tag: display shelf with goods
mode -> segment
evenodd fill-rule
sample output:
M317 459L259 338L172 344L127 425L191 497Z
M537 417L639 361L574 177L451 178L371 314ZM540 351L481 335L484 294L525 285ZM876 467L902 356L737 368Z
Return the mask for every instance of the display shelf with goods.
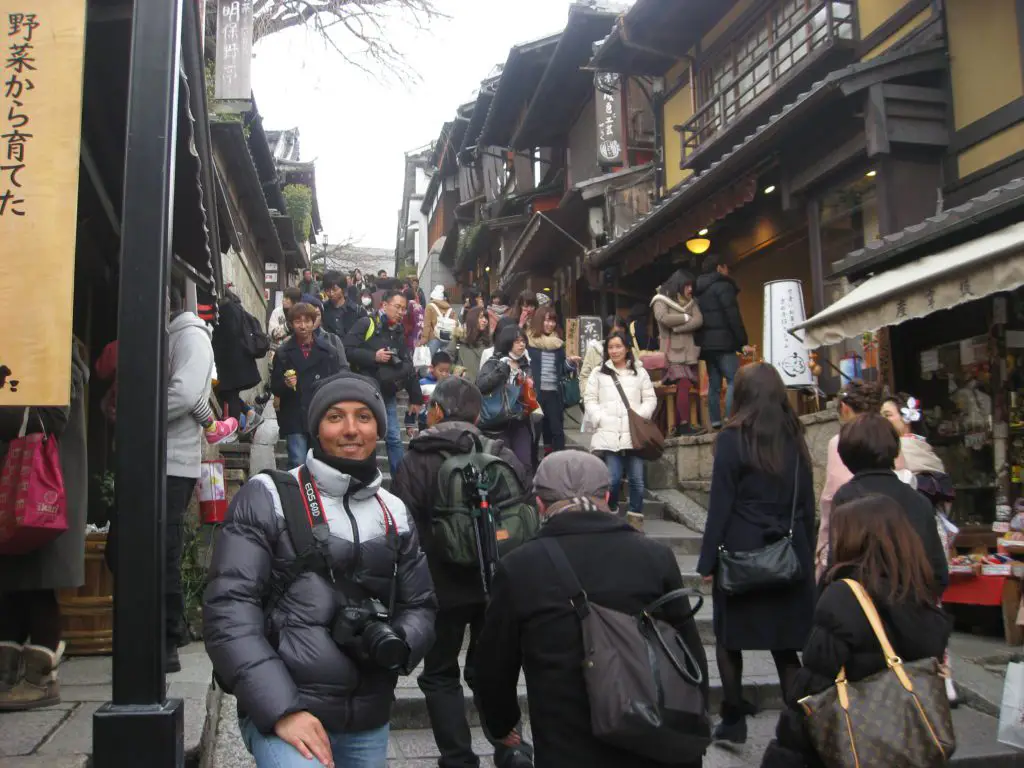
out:
M1024 491L1021 482L1024 463L1024 370L1017 376L1016 352L1024 359L1024 332L1024 314L1024 295L1018 292L981 298L892 329L898 342L895 347L895 389L912 393L919 403L920 419L913 430L928 443L941 463L953 499L938 505L957 531L950 542L950 581L942 601L955 616L966 607L996 609L1007 644L1020 645L1024 636L1017 622L1024 574L1024 517L1012 521L1015 501ZM920 487L926 472L914 468ZM1020 546L1006 542L1006 537L1021 539Z

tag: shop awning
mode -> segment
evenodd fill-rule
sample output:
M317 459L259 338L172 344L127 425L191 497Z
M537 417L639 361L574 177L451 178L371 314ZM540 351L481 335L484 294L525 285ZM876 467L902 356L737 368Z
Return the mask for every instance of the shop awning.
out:
M1024 223L1019 223L869 278L846 296L816 315L791 329L810 348L837 343L886 326L896 325L999 292L1012 290L1024 284Z
M560 207L546 212L535 212L502 266L502 275L511 274L520 271L533 272L547 262L549 270L558 265L570 263L578 255L586 252L585 246L580 242L586 238L587 217L587 207L580 194L570 193ZM571 254L573 258L567 258L565 254Z

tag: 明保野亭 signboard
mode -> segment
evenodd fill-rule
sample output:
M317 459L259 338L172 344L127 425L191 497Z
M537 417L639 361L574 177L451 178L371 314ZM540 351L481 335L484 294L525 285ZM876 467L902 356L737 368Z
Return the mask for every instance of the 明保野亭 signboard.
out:
M0 0L0 329L0 405L63 405L69 402L81 114L86 0ZM44 313L26 311L26 307L46 307Z

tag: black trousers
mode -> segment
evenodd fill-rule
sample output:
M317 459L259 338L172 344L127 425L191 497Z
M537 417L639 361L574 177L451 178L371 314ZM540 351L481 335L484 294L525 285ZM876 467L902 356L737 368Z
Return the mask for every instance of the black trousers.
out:
M560 390L538 390L538 400L543 413L542 430L545 447L555 451L565 450L564 415L564 405Z
M185 614L185 605L181 575L181 563L185 534L185 515L197 482L195 478L167 476L166 483L165 590L165 637L169 647L182 647L190 641ZM116 515L111 521L106 552L108 565L114 573L116 564L116 548L120 545Z
M478 768L480 761L473 751L471 733L466 714L465 700L460 678L459 658L467 626L471 635L463 674L470 689L474 688L473 657L477 638L483 626L486 604L479 604L439 610L435 620L436 641L425 657L423 671L417 681L425 696L429 716L436 744L441 756L438 762L439 768ZM499 766L509 750L498 742L495 746L495 761Z
M55 590L51 589L40 589L0 593L0 641L15 643L21 645L28 643L56 650L61 638L60 613Z

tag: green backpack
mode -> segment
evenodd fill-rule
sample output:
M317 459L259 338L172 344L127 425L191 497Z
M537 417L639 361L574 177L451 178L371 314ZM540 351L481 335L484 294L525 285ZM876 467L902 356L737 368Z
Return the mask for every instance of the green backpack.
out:
M445 562L462 566L479 565L479 554L477 550L473 489L468 487L465 472L466 468L471 466L479 472L488 486L488 500L493 516L498 558L502 557L531 538L540 528L539 516L534 506L529 503L529 495L511 466L497 454L503 445L500 441L484 439L472 441L473 446L468 453L442 453L444 460L438 472L439 493L432 526L432 532L436 551Z

